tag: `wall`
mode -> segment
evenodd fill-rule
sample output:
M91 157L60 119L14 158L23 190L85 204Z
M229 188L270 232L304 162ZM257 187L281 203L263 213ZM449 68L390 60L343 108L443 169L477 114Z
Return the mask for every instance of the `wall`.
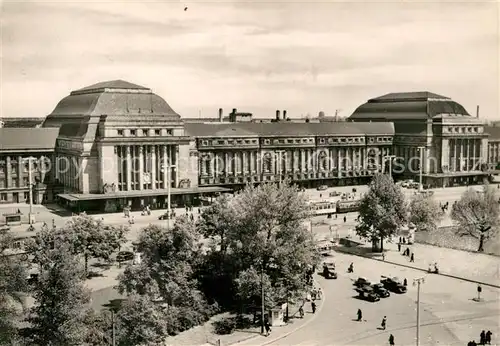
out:
M193 140L188 144L179 145L179 165L178 169L179 177L178 185L180 180L185 179L190 179L190 187L198 186L198 153L196 150L196 142Z
M117 156L115 153L114 145L99 144L98 149L98 158L93 159L89 161L89 166L87 170L89 173L95 171L95 177L99 177L99 180L95 179L91 185L89 182L89 190L93 192L97 192L102 193L104 184L114 184L118 189L118 167Z

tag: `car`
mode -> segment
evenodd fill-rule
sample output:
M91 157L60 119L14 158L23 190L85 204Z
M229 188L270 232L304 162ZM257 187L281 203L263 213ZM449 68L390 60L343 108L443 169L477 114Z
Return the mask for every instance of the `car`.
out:
M121 251L117 254L116 259L116 261L119 262L124 262L133 260L135 256L133 252L129 251Z
M390 296L390 292L386 289L385 289L383 284L381 283L377 283L370 286L374 289L373 290L378 296L382 298L386 298Z
M334 262L325 262L323 265L323 276L327 279L337 279L337 274L335 271L335 266Z
M383 284L384 288L388 290L389 291L400 294L402 293L406 293L407 289L396 276L391 278L389 277L383 277L380 281L381 284Z
M326 185L321 185L318 187L317 188L318 191L323 191L328 189L328 186Z
M337 191L333 191L329 193L329 196L332 197L337 197L343 195L339 192Z
M370 286L371 285L370 280L369 282L366 278L360 277L354 282L354 284L353 285L359 288L366 286Z
M165 213L161 215L158 217L158 220L167 220L168 218L168 213Z
M375 302L380 301L380 297L375 293L372 287L368 286L363 286L365 287L361 287L355 288L355 290L359 295L360 298L371 302Z

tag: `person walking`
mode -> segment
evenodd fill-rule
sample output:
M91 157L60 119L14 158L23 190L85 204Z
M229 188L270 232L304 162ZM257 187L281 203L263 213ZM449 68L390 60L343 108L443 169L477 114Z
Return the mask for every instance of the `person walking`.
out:
M300 306L299 309L299 314L301 319L304 317L304 313L303 306Z
M322 299L322 292L321 288L318 288L317 293L317 299L320 300Z
M385 261L385 252L382 252L382 260Z
M394 336L391 334L390 333L389 340L389 345L395 345Z
M414 253L411 253L410 262L414 262Z
M408 279L404 278L403 284L406 288L407 284L407 280Z
M381 325L382 330L385 330L386 328L386 316L384 316L382 320Z
M485 343L489 345L491 345L491 340L492 332L489 330L488 330L485 335Z
M343 219L343 220L345 224L347 219L345 215Z
M314 314L316 311L316 305L315 301L312 301L311 304L312 313Z
M399 241L398 246L398 252L401 252L401 244Z
M362 313L361 309L358 309L357 314L357 321L360 322L362 321Z
M483 331L480 334L480 345L485 345L486 341L486 335L485 330L481 330Z
M269 336L271 330L270 326L269 321L266 320L264 324L265 329L266 333L266 337Z

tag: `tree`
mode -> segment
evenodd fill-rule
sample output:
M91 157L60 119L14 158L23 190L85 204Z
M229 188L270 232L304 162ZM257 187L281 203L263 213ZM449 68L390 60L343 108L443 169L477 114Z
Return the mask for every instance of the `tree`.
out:
M298 193L298 189L285 182L280 186L272 184L263 184L258 187L248 186L232 198L225 210L218 213L233 215L231 221L226 227L227 250L232 266L232 281L236 284L239 298L249 298L250 301L240 303L252 303L249 287L260 287L260 272L265 281L269 279L272 297L266 300L266 304L282 301L286 301L291 292L302 291L306 285L304 273L307 267L319 263L312 235L305 227L304 222L309 216L309 210L304 198Z
M485 185L482 192L478 192L471 189L467 190L456 203L452 205L451 216L452 220L458 224L457 233L460 236L471 236L479 241L478 252L484 252L484 243L498 232L500 209L497 197L495 195L495 190L488 185Z
M164 312L160 306L155 304L146 296L131 295L123 302L117 316L116 327L117 333L118 345L123 346L148 345L159 345L168 333L167 326L167 320Z
M144 295L150 299L163 301L168 307L169 316L175 312L176 320L180 329L176 331L168 331L174 333L184 330L203 322L210 317L213 311L206 301L203 294L198 290L198 283L194 276L194 267L200 263L202 258L202 251L199 236L195 228L195 224L186 217L179 217L171 230L155 225L147 226L140 234L137 247L142 254L142 263L138 266L128 266L120 276L118 288L121 293Z
M442 212L433 197L428 195L416 194L412 199L409 205L409 222L415 225L418 230L424 230L431 231L436 229L438 223L442 217Z
M360 201L359 214L359 222L355 229L357 234L362 237L370 239L375 250L376 244L380 241L380 251L383 251L383 243L384 239L393 235L407 222L407 209L404 195L400 187L395 184L391 176L382 174L376 174L373 179L370 185L370 189Z
M72 253L72 248L65 242L53 244L55 246L38 250L45 254L36 258L40 268L39 278L33 289L34 306L31 310L28 320L32 326L28 329L30 345L82 345L87 337L86 317L88 312L89 294L84 287L84 273L79 262ZM42 233L41 237L48 236Z
M7 230L0 230L0 345L9 344L15 339L17 331L14 321L18 317L19 307L24 308L25 301L24 300L27 289L27 283L26 279L27 275L26 269L22 262L14 256L9 256L6 251L12 247L13 239L10 235Z
M81 214L72 218L63 228L51 231L51 236L42 238L35 236L35 241L31 246L32 250L36 253L45 246L53 246L54 243L59 243L64 242L70 244L72 254L84 256L84 272L86 276L88 272L88 262L90 258L96 258L108 260L113 252L117 251L125 240L125 235L129 228L122 227L105 226L101 220L97 220L85 214ZM47 244L42 243L47 240ZM41 256L45 253L42 251Z

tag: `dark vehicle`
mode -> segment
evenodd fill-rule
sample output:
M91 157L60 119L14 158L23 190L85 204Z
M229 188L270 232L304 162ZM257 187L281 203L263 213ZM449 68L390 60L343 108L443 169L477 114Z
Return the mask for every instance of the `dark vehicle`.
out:
M331 197L337 197L342 195L341 193L337 191L332 191L334 192L330 192L329 195Z
M383 284L379 283L372 285L373 290L378 296L382 298L386 298L390 296L390 292L386 289L385 289Z
M161 215L157 218L160 220L167 220L168 218L168 213L165 213Z
M133 260L134 258L135 257L133 252L129 251L121 251L117 254L116 259L116 261L119 262L124 262Z
M356 288L355 290L359 295L360 298L371 302L375 302L380 301L380 297L375 293L372 287L368 286L363 286L365 287Z
M361 288L365 286L369 286L372 284L368 280L362 277L359 277L354 283L353 285L359 288Z
M317 188L318 191L323 191L328 189L328 186L326 185L321 185L318 187Z
M384 278L380 281L382 285L383 284L384 288L388 290L389 291L400 294L402 293L406 293L407 292L407 288L403 285L399 279L395 277L391 278L387 277L382 277Z
M335 271L335 264L332 262L327 262L323 264L323 276L327 279L337 279L337 274Z

